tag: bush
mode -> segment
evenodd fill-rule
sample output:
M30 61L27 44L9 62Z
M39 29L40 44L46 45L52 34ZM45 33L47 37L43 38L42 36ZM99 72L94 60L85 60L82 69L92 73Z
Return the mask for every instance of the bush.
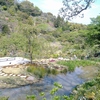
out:
M29 17L30 16L26 13L19 11L18 10L18 14L22 21L24 19L28 19Z
M13 17L15 15L16 11L14 6L11 6L8 10L8 11Z
M5 6L3 6L3 10L7 10L7 7Z
M33 73L35 75L37 76L35 77L42 78L47 74L46 69L41 66L40 68L40 66L36 66L30 65L27 69L27 71Z
M57 70L56 69L52 69L51 72L54 76L55 75L57 74Z
M10 34L10 30L8 26L9 25L3 25L2 32L4 34Z

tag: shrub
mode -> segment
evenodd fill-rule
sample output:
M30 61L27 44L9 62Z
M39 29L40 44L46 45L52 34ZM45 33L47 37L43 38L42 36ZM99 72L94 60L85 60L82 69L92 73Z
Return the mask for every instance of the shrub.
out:
M57 70L56 69L52 69L51 72L54 76L55 75L57 74Z
M29 94L26 99L27 100L36 100L36 96L34 95L29 96Z
M32 74L36 75L36 77L40 78L44 77L47 73L45 68L38 66L32 66L32 65L28 67L27 70L29 72L34 73Z
M10 34L10 30L8 26L9 25L3 25L2 32L4 34Z
M8 10L8 11L13 17L15 15L16 11L14 6L11 6Z
M7 7L5 6L3 6L3 10L7 10Z

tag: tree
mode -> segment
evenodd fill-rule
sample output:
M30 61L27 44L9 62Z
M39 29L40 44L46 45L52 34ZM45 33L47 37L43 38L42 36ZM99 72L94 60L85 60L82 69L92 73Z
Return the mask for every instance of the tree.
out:
M30 14L33 16L37 16L41 15L42 11L36 6L35 8L34 6L34 9L32 13Z
M63 8L61 8L60 12L62 16L68 20L71 20L73 17L78 15L82 13L80 12L82 12L88 8L90 8L92 3L94 3L95 0L63 0ZM82 17L84 17L83 13L81 16Z
M0 0L0 5L4 6L2 5L4 5L8 7L14 4L14 0Z
M64 20L61 16L60 18L60 15L58 15L54 22L54 25L56 28L61 27L65 24Z
M21 2L18 6L20 7L18 7L20 11L24 12L30 15L34 9L34 7L32 3L28 1L25 1Z
M41 15L41 11L38 7L34 7L33 3L32 3L28 1L24 1L22 2L18 5L18 9L23 12L28 14L29 15L36 16Z
M6 5L6 2L4 0L0 0L0 5L3 5L1 6Z
M31 60L31 62L32 64L33 56L34 51L37 51L38 47L38 44L36 40L37 40L35 36L35 35L37 32L38 31L34 28L30 26L26 26L25 28L24 26L24 32L27 39L26 46L27 44L26 51L28 51L30 60Z
M89 46L91 49L91 54L94 54L100 52L100 26L92 24L90 24L87 29L87 36L86 34L87 38L86 36L86 41Z
M91 18L91 22L92 21L90 25L88 25L87 39L90 44L93 45L98 45L99 49L100 47L100 16L95 17L97 18Z

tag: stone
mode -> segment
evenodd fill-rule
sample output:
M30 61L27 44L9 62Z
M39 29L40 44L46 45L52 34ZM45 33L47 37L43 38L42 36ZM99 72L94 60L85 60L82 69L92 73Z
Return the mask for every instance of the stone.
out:
M28 76L21 75L23 76L19 76L22 78L26 78Z
M29 81L34 81L36 79L32 76L28 76L26 79Z
M5 76L9 76L6 74L2 75Z

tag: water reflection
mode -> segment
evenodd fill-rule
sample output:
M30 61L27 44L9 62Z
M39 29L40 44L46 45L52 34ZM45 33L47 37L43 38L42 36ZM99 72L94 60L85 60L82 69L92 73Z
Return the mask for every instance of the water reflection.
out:
M39 98L39 93L44 91L46 93L46 97L48 97L48 100L49 100L50 94L49 96L49 92L53 87L54 82L60 82L58 83L62 84L63 88L58 91L57 94L62 95L69 95L74 87L77 85L81 84L85 81L77 76L79 75L83 72L81 68L76 67L75 71L73 72L68 72L65 74L59 74L55 76L52 76L54 75L44 77L44 78L41 82L34 84L26 86L23 86L18 88L4 89L0 89L0 96L9 96L9 100L26 100L26 95L31 95L33 94L37 96L38 100L41 100L40 96Z

